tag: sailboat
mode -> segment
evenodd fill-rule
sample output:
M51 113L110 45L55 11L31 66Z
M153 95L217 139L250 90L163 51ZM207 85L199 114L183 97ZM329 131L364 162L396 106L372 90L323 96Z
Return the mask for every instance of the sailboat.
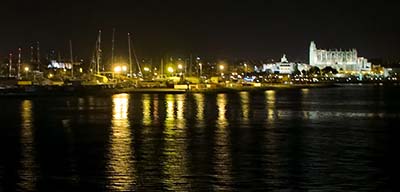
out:
M128 42L129 56L130 74L131 78L133 75L132 58L131 54L133 51L133 53L138 70L138 72L137 76L141 78L143 76L142 73L141 67L138 59L134 48L132 44L131 35L132 34L128 33Z

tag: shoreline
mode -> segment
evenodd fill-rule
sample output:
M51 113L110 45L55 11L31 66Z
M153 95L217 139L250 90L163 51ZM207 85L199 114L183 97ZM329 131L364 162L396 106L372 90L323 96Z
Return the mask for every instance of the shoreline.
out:
M144 94L175 94L198 93L223 93L246 92L257 92L270 90L289 89L307 89L322 88L347 87L354 87L375 86L379 87L383 86L399 86L399 84L373 84L351 83L314 83L312 84L268 84L258 87L251 86L231 87L196 88L190 89L162 88L138 88L134 87L122 88L107 88L99 86L81 86L77 87L71 86L24 86L13 88L8 88L0 89L0 98L21 97L43 97L66 96L83 96L106 95L110 95L124 93L131 94L135 93Z

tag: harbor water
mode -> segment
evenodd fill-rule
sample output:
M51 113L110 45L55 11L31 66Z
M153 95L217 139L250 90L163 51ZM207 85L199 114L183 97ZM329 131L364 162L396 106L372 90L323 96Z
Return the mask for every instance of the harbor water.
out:
M397 163L396 150L398 130L400 119L400 91L399 87L367 86L348 86L344 87L313 89L289 89L248 92L225 93L149 94L117 94L110 96L9 98L0 98L0 191L326 191L394 191L394 168Z

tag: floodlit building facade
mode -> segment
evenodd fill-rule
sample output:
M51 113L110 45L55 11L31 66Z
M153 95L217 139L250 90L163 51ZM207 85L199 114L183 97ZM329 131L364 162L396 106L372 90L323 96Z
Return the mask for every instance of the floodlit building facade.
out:
M338 50L329 50L317 49L316 44L312 41L310 45L309 56L309 61L311 66L316 66L322 69L329 66L338 70L351 71L357 72L366 71L371 71L371 63L367 59L362 57L358 57L358 54L356 49L346 51Z
M277 74L292 74L296 69L297 64L292 62L288 62L286 55L283 55L280 62L268 64L263 64L263 66L261 69L261 70L256 68L255 70L258 71L263 72L267 72Z

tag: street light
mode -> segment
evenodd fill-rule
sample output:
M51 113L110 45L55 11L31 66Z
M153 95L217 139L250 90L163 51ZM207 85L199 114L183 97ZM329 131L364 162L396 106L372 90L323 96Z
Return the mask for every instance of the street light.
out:
M29 67L25 67L24 69L26 73L26 78L28 78Z
M116 73L120 73L122 70L121 66L117 66L115 67L114 68L114 72Z
M202 73L202 63L199 63L199 68L200 70L199 75L201 79Z
M150 69L149 67L144 67L143 70L144 70L143 77L146 78L150 77L151 76Z
M173 73L174 71L175 70L171 67L168 67L167 70L168 72Z
M127 66L122 66L122 71L125 72L127 71Z
M182 64L178 64L177 69L178 67L179 73L179 75L182 76L183 65Z
M223 72L225 68L226 67L222 64L219 65L220 73L221 77L224 78L224 73Z

